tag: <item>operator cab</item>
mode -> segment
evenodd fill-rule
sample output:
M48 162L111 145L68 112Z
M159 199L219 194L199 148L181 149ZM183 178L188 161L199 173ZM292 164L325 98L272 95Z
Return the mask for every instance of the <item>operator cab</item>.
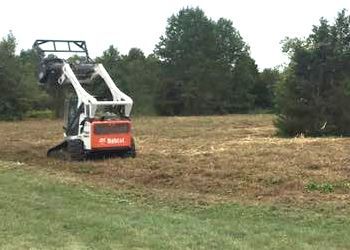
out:
M78 135L79 127L79 117L83 110L79 107L78 106L78 99L76 96L72 95L70 97L65 99L64 108L64 127L65 135L68 136L74 136Z

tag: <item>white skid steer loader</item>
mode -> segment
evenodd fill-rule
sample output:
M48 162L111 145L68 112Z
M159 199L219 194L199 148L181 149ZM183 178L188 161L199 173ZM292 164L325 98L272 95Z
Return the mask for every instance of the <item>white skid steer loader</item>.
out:
M61 88L68 85L72 92L67 97L65 102L64 119L64 141L58 145L48 150L47 156L71 160L82 160L96 156L110 156L117 155L125 157L136 157L135 143L131 131L131 125L130 115L133 103L132 99L121 91L116 85L102 64L93 62L89 57L85 41L65 40L36 40L33 47L37 52L41 59L38 72L38 76L40 84L48 88L50 87ZM107 87L110 93L102 98L98 98L89 93L84 86L91 84L96 77L100 77ZM58 53L56 52L71 53L84 53L85 63L70 63L64 59L53 57L45 57L45 52Z

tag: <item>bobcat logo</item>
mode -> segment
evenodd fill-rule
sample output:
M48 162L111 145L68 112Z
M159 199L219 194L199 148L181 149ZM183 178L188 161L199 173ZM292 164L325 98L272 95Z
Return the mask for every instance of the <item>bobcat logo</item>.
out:
M99 143L104 144L124 144L125 142L125 138L100 138L99 141Z

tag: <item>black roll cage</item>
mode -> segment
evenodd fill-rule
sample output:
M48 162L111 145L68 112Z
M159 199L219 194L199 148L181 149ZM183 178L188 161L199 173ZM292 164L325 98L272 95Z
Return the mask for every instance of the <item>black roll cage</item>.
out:
M36 51L44 53L47 52L55 52L76 53L84 53L88 61L92 62L92 60L89 56L88 50L87 47L86 42L81 40L55 40L39 39L34 42L33 47ZM50 44L52 45L51 49L43 49L41 46L44 44ZM66 49L57 49L57 44L66 44Z

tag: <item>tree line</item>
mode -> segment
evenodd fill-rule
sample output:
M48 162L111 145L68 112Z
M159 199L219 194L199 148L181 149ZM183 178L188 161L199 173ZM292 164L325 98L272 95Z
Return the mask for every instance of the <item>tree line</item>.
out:
M276 126L280 134L293 136L299 134L311 135L330 134L349 134L350 112L348 108L350 89L350 30L350 19L345 10L339 12L333 25L321 17L320 24L314 26L311 34L305 39L284 39L283 50L290 55L290 63L282 69L265 69L259 73L256 63L250 54L250 49L230 20L223 18L215 21L207 17L200 8L184 8L169 18L164 34L156 45L153 54L146 56L139 48L133 48L125 55L120 54L116 47L110 46L95 61L102 62L120 89L134 99L134 114L151 115L201 115L246 113L264 110L277 113ZM20 119L39 110L52 110L56 116L61 116L64 97L59 89L54 89L49 92L42 90L37 84L35 75L38 58L32 50L22 50L20 54L16 54L16 39L10 32L0 43L0 119ZM103 93L97 83L94 88Z

